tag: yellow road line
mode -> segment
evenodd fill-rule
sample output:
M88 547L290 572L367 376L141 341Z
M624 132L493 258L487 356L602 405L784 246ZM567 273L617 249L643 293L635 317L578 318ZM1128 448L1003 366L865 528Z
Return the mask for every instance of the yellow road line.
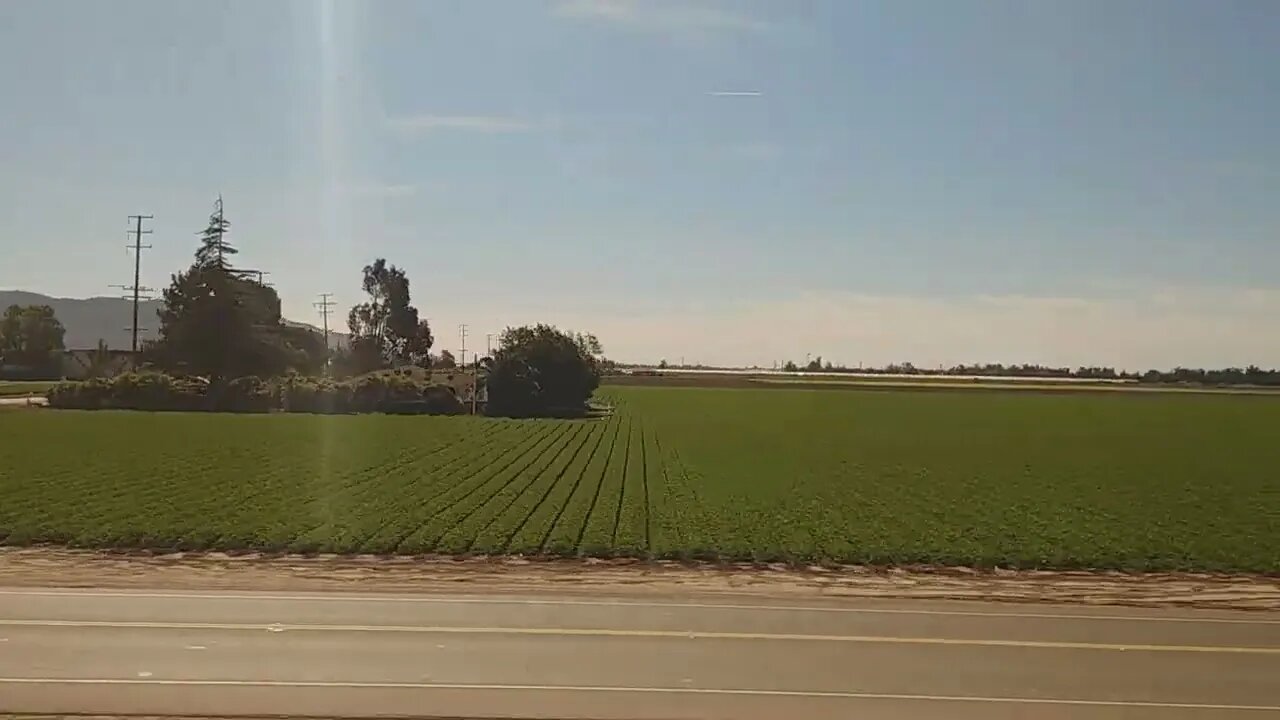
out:
M44 620L0 620L0 626L133 629L256 631L285 632L371 632L571 637L652 638L666 639L790 641L966 646L1145 652L1183 652L1280 655L1280 647L1251 647L1229 646L1098 643L1053 641L850 635L659 630L600 628L488 627L444 626L285 624Z

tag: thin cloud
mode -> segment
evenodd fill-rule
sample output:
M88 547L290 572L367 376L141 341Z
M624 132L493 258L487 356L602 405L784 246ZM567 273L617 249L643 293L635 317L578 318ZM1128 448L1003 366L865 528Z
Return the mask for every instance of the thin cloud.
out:
M707 94L716 97L759 97L763 95L763 93L759 91L728 91L722 90L720 91L712 91Z
M667 0L563 0L553 5L553 14L566 18L599 22L637 30L656 32L711 31L753 32L764 30L768 26L764 23L702 0L678 2Z
M404 132L430 132L444 130L469 131L495 134L525 132L534 129L534 124L518 118L503 116L422 114L418 115L395 117L388 119L388 125L393 129Z

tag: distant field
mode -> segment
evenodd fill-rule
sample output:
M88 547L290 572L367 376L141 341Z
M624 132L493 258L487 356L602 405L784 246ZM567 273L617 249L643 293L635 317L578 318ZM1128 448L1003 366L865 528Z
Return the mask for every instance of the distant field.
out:
M29 394L44 394L52 387L58 383L55 381L8 381L0 380L0 397L23 396Z
M928 375L810 374L751 373L747 372L692 372L673 371L660 375L631 374L605 377L604 384L609 386L744 388L880 389L884 390L903 389L1028 391L1039 392L1111 392L1207 394L1280 395L1280 388L1252 386L1207 386L1160 384L1142 384L1136 381L1098 379Z
M888 389L899 388L953 390L990 390L1056 392L1163 393L1261 395L1280 396L1280 388L1244 386L1217 386L1145 385L1134 382L1081 381L1069 383L1032 379L1013 381L999 378L963 379L932 377L915 378L890 376L885 378L865 379L750 378L753 384L760 387L777 386L835 389L844 388L873 388Z
M1055 567L1186 568L1280 571L1280 449L1273 429L1280 426L1280 400L1271 397L997 392L986 393L788 389L609 388L627 408L656 431L691 502L682 502L682 546L717 548L729 555L814 556L869 563L933 563Z
M602 394L618 408L606 421L529 421L389 416L225 415L34 411L0 413L0 542L88 545L395 553L510 553L1015 566L1280 571L1279 401L1275 398L1185 395L982 393L789 389L724 389L607 387Z

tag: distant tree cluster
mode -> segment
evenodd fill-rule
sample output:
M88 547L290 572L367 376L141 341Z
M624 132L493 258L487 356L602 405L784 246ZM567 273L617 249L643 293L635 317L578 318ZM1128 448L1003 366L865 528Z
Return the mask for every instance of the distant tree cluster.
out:
M25 374L33 376L56 376L60 373L61 353L64 348L65 329L49 305L10 305L0 320L0 365L13 366Z
M1144 382L1153 383L1183 383L1213 385L1235 385L1280 386L1280 371L1274 369L1266 370L1252 365L1246 368L1229 368L1216 370L1194 369L1178 367L1166 372L1150 370L1143 374L1140 379Z
M239 250L227 240L230 229L219 200L201 236L192 266L175 275L165 292L158 339L144 345L144 359L150 367L180 376L200 376L217 386L229 386L244 378L270 378L293 372L303 375L329 374L338 377L369 377L380 371L453 370L459 365L448 349L432 355L433 334L429 323L412 303L409 279L405 271L379 257L363 268L361 286L366 298L348 313L349 343L342 351L330 352L321 336L312 329L288 325L282 320L279 296L261 280L262 272L237 269L232 262ZM514 416L582 413L606 366L599 342L593 335L563 332L541 324L504 330L494 356L477 361L476 374L486 373L490 412ZM430 382L430 373L419 376Z
M248 376L270 377L292 372L315 376L333 367L338 375L351 376L408 365L428 366L432 337L429 325L410 303L409 281L404 271L380 258L363 269L362 286L369 300L352 308L347 319L351 335L349 348L337 354L330 352L322 335L311 328L284 323L277 291L261 281L262 272L234 268L231 260L239 251L227 238L231 223L225 218L220 198L201 236L192 266L174 276L163 294L159 338L144 345L143 358L148 366L175 373L202 376L215 381Z
M323 339L310 329L288 326L282 322L279 298L275 290L260 281L261 272L236 270L229 261L238 250L227 241L230 224L224 217L220 198L206 228L200 234L201 240L191 267L174 275L163 293L164 305L159 312L160 328L158 339L144 344L143 359L154 367L218 380L248 376L273 376L292 370L307 373L319 372L328 358Z
M1127 380L1148 383L1178 383L1208 385L1239 385L1280 386L1280 370L1265 370L1256 366L1210 370L1178 367L1168 371L1152 370L1141 372L1118 370L1112 367L1055 367L1032 364L1005 364L995 363L966 365L961 364L945 368L920 368L909 362L891 364L881 367L850 368L825 362L819 355L802 367L791 361L786 362L782 369L788 372L821 372L927 376L1029 377L1107 380Z
M448 370L457 368L457 363L453 354L449 350L445 349L432 361L432 367L437 369Z
M348 326L351 334L349 350L337 359L342 374L357 374L408 365L429 368L431 364L430 349L434 340L428 321L420 318L418 310L411 303L409 279L404 271L380 258L363 268L362 287L369 300L352 308L348 316Z
M500 338L499 347L492 357L488 378L489 410L491 414L519 417L570 414L580 414L585 411L587 402L599 384L602 368L600 343L594 335L562 331L550 325L537 325L505 329Z

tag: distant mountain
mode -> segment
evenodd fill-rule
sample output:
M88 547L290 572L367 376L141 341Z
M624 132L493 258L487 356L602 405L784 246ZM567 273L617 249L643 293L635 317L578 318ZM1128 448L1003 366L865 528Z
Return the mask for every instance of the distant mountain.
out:
M329 340L330 346L334 349L342 349L347 347L349 342L349 334L337 331L331 327L329 331ZM285 326L306 328L318 333L323 333L322 329L314 325L284 318L282 322Z
M99 339L105 340L111 349L129 349L131 342L132 301L115 297L69 298L57 298L30 292L15 290L0 290L0 313L10 305L49 305L66 330L64 342L67 349L84 349L95 348ZM152 339L157 336L159 323L157 312L162 306L160 299L139 302L139 339ZM330 342L334 348L346 346L347 334L330 331ZM298 327L304 327L320 332L315 326L285 319L285 324Z

